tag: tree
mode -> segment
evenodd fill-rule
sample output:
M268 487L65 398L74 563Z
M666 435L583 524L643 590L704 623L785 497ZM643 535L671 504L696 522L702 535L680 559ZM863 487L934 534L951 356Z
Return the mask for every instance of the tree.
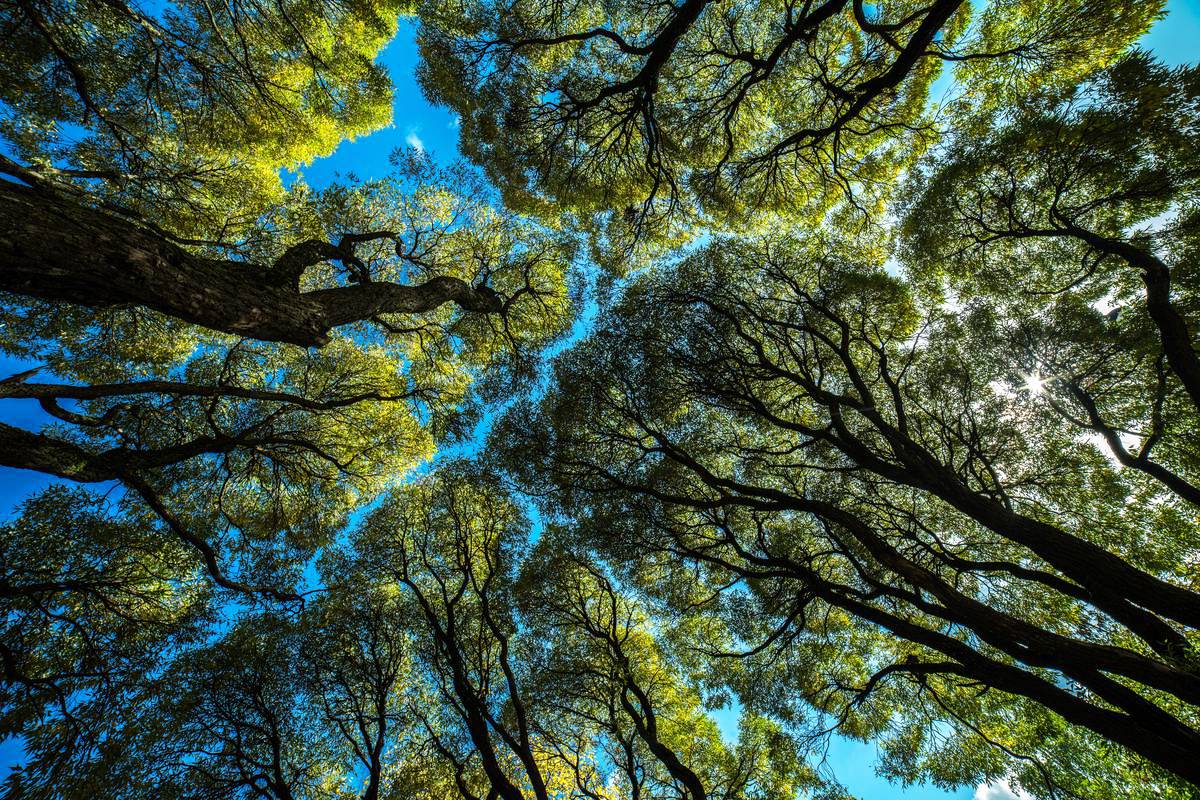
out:
M360 798L399 797L406 759L425 758L423 732L416 720L420 687L411 668L409 617L394 592L344 592L334 589L297 615L255 612L240 619L208 644L175 653L161 675L143 681L141 693L131 698L138 715L109 710L102 716L119 746L99 754L76 775L95 776L105 791L115 797L176 796L183 798ZM107 772L131 776L127 791L102 778ZM423 771L421 792L437 787L436 771ZM330 570L347 566L336 560L324 566ZM85 778L76 789L84 797L88 786Z
M375 591L339 592L333 591L302 620L302 668L307 674L310 703L320 708L325 725L336 728L342 748L350 750L358 768L366 773L359 796L364 800L378 800L388 765L387 756L395 756L396 743L417 732L411 699L404 696L415 688L410 682L410 643L408 633L401 623L408 610L399 605L394 594ZM337 561L325 571L338 568Z
M1053 96L1017 110L987 137L965 137L954 153L932 161L911 187L905 224L908 259L921 279L958 295L982 294L996 299L999 312L1023 325L1028 373L1038 374L1063 417L1101 437L1122 465L1146 473L1192 504L1200 503L1195 481L1195 450L1189 438L1200 401L1200 361L1195 348L1197 301L1195 204L1199 189L1195 143L1187 133L1200 121L1195 110L1200 74L1194 67L1170 71L1139 52L1063 96ZM1127 449L1127 436L1141 434L1138 452ZM1020 290L1013 292L1014 266L1021 270ZM1097 304L1106 308L1103 321L1090 312ZM1155 456L1164 450L1169 463L1157 463Z
M811 638L818 653L844 637L860 640L852 663L810 661L818 676L792 678L792 691L853 729L870 730L856 710L885 682L907 680L939 699L950 722L983 737L965 699L985 688L1038 704L1185 780L1196 780L1187 742L1196 740L1195 589L1179 579L1194 551L1182 499L1135 475L1113 474L1095 449L1027 407L1030 398L1000 391L1017 367L984 326L922 306L907 285L885 273L864 242L817 240L718 240L666 272L641 280L603 322L593 339L559 361L555 395L511 413L501 435L518 476L565 505L607 554L632 554L634 571L650 552L691 560L720 591L743 583L767 626L737 624L731 634L749 653L794 647ZM1051 764L1042 783L1070 785L1070 764ZM1125 496L1156 499L1123 507ZM736 591L729 602L739 609L745 594ZM689 591L680 602L702 603Z
M539 800L549 799L548 775L524 700L523 678L515 648L515 622L509 593L521 519L519 513L493 485L475 484L452 474L403 490L369 519L357 549L374 564L369 573L394 579L412 600L419 623L416 656L441 702L420 716L435 751L453 766L456 786L463 797L475 797L468 775L476 769L482 772L489 799L522 800L526 791Z
M190 552L177 540L159 535L143 510L127 502L112 510L105 499L82 490L55 487L26 502L18 521L6 524L0 534L0 607L5 611L0 629L0 706L5 710L0 736L23 735L29 756L8 780L8 794L25 797L42 797L34 787L55 787L72 783L85 754L104 747L103 727L96 718L136 693L147 675L162 667L165 650L194 643L209 617L209 583L199 571Z
M663 232L663 218L679 214L681 227L696 226L698 213L718 224L764 224L764 214L818 221L840 199L874 212L891 185L935 132L926 110L929 87L946 62L954 64L974 103L998 103L1033 86L1068 83L1119 54L1160 13L1158 4L1050 2L991 3L979 14L957 0L869 4L858 1L732 4L693 0L677 4L490 2L433 4L421 11L422 81L428 95L460 115L467 156L484 165L514 207L554 216L563 210L604 217L607 231L687 236L686 231Z
M672 621L651 615L563 529L552 529L540 540L522 575L524 617L541 636L533 695L540 711L536 724L543 738L553 743L557 756L569 761L598 749L615 768L623 796L686 798L792 797L823 787L823 782L804 762L797 746L777 724L752 713L741 713L736 748L724 742L697 687L705 684L683 673L680 666L688 661L671 648Z
M0 95L5 109L2 133L16 159L179 236L236 241L240 231L284 195L278 168L296 166L331 152L341 140L375 130L390 121L391 83L374 58L396 31L398 15L408 9L402 2L295 0L277 3L242 0L218 5L184 0L152 7L115 0L13 0L0 8L0 21L12 46L0 62Z
M294 657L297 629L286 620L266 618L244 620L210 647L200 648L175 660L168 678L155 688L150 725L151 745L146 752L130 754L138 792L144 790L190 797L268 797L283 800L307 796L331 796L338 777L330 772L331 745L319 719L304 713L295 701L303 678ZM131 726L141 735L142 723Z
M271 260L237 260L189 251L165 232L64 196L30 170L9 164L7 171L31 183L27 188L6 181L0 188L4 268L0 276L0 289L39 300L104 308L135 305L216 331L309 347L326 345L334 328L375 319L424 314L452 302L464 311L505 317L523 297L553 295L553 286L536 283L558 257L549 243L534 238L532 248L517 248L518 237L528 231L511 219L466 220L482 211L461 207L447 219L396 219L395 212L371 215L377 227L333 233L339 220L305 220L323 235L298 241L276 234L268 246ZM468 220L486 227L513 226L508 252L456 252L479 260L465 264L441 261L472 234L454 230ZM359 215L370 214L369 203L397 190L384 184L363 189ZM331 286L328 272L315 277L316 267L336 261L346 272ZM388 278L424 275L429 278L416 286ZM370 263L357 253L364 243L376 243ZM395 257L380 251L378 242L390 243ZM435 177L418 165L413 173Z
M324 345L331 329L388 314L420 315L451 301L469 312L504 314L522 285L505 286L504 267L488 260L469 283L475 264L434 271L435 259L422 260L429 243L399 239L422 233L385 214L368 214L371 224L330 230L332 219L309 224L298 239L278 230L278 207L289 202L278 173L330 152L342 139L374 130L390 121L390 85L372 59L395 30L402 3L234 2L216 10L207 3L179 2L152 15L124 2L19 2L3 9L8 32L21 44L0 66L0 96L11 110L2 133L18 158L0 157L0 236L0 290L43 300L101 307L137 305L218 331L307 346ZM359 253L364 244L392 243L404 280L372 273ZM341 264L355 285L310 280L313 269L330 261ZM68 124L85 132L78 139L62 133Z

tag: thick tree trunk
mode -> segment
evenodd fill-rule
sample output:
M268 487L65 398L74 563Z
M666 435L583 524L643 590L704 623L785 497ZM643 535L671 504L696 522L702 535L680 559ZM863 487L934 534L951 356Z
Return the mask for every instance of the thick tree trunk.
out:
M1008 509L1002 504L971 489L952 469L873 409L863 409L862 413L889 442L901 463L889 462L880 457L843 425L834 445L863 468L894 482L921 490L939 498L1000 536L1029 549L1068 578L1089 591L1094 605L1139 632L1154 630L1153 619L1132 624L1139 608L1200 630L1200 594L1149 573L1102 547L1050 524Z
M1145 726L1136 718L1087 701L1026 670L982 655L963 642L937 631L932 631L863 602L843 595L818 582L813 587L822 598L862 619L872 622L904 639L921 644L952 658L962 664L962 675L978 680L991 687L1033 700L1058 714L1070 723L1084 727L1122 746L1188 781L1200 785L1200 763L1190 742L1181 741L1170 731Z
M327 343L332 328L383 314L428 312L449 301L478 313L499 313L502 303L495 294L452 277L437 277L415 287L388 283L368 283L301 293L268 280L265 266L199 257L158 234L129 220L12 183L0 180L0 290L45 300L97 307L139 305L197 325L250 338L317 347Z

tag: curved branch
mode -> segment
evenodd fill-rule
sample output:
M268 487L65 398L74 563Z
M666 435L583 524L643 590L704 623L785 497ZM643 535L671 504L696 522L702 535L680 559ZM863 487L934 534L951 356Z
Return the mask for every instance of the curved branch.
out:
M29 383L22 379L34 372L30 371L0 381L0 398L51 400L85 400L153 394L199 397L228 397L284 403L315 411L332 410L368 401L389 402L411 399L415 394L410 392L397 395L388 395L376 391L364 392L327 400L317 400L286 392L227 385L201 385L178 381L154 380L109 384L81 385Z
M141 478L131 474L121 475L121 481L135 491L159 518L183 541L194 549L202 557L206 570L215 583L223 588L249 595L264 595L281 602L304 602L301 595L268 587L245 584L228 578L221 569L216 553L210 545L201 538L193 533L176 517L170 512L155 491Z

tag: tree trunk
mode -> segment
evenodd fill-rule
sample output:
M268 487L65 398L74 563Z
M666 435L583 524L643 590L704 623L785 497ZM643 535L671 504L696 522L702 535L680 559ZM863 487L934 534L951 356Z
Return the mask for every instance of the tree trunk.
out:
M124 218L12 183L0 180L0 290L49 301L100 307L137 305L208 328L250 338L317 347L327 343L332 328L383 314L428 312L449 301L478 313L499 313L501 299L487 288L472 287L457 277L436 277L415 287L390 283L367 283L301 293L268 281L266 266L197 256L157 233Z

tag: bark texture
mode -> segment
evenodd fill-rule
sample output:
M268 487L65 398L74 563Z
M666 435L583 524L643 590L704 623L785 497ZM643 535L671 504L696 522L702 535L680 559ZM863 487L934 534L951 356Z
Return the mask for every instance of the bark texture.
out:
M197 256L154 231L123 218L11 182L0 181L0 290L45 300L95 307L137 305L208 328L250 338L319 347L327 342L332 328L384 314L416 314L430 311L450 301L476 313L500 313L502 299L487 287L473 287L459 278L440 276L414 286L389 283L365 283L306 292L275 282L269 266Z

